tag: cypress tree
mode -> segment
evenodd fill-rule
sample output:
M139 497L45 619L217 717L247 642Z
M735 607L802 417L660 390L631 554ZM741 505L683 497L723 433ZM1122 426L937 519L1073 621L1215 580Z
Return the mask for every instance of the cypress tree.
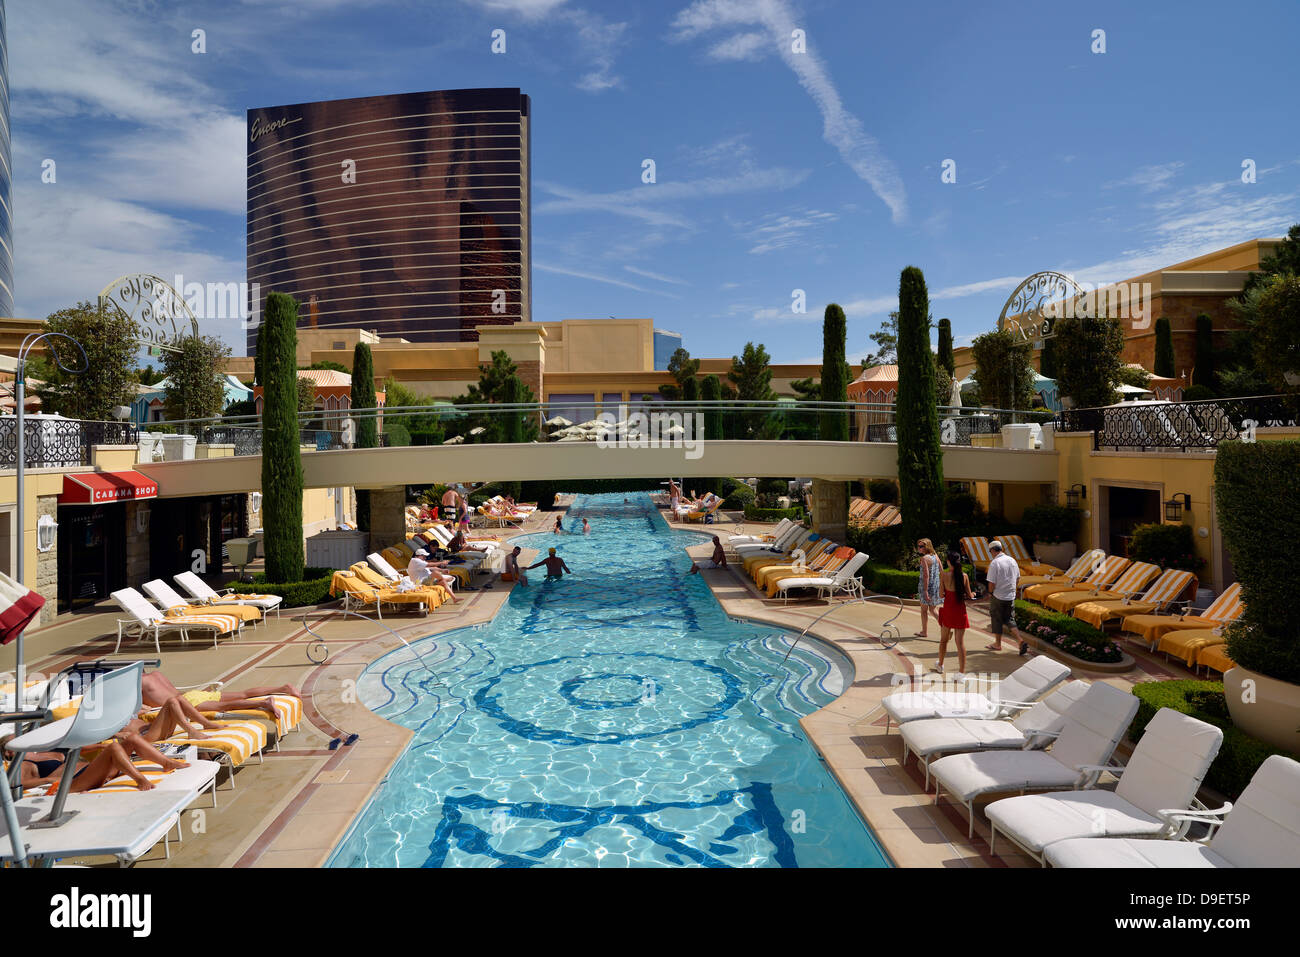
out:
M1172 333L1170 321L1165 317L1159 317L1155 324L1155 334L1156 338L1153 371L1156 376L1163 377L1173 377L1175 373L1175 358L1172 340Z
M358 342L354 350L352 370L351 399L352 410L365 409L373 409L377 407L377 401L372 352L367 344ZM359 448L374 448L378 446L377 417L372 413L368 413L356 419L355 446Z
M847 401L848 367L845 361L846 321L844 312L838 304L831 303L825 308L823 328L823 361L821 369L821 399L825 402L843 402ZM849 436L849 424L846 412L823 411L820 417L819 432L821 439L829 441L847 441Z
M507 412L504 416L502 432L502 441L506 443L521 443L523 439L523 418L522 413L514 412ZM502 402L506 404L517 404L522 403L523 385L517 375L511 374L504 380Z
M266 574L270 582L285 583L302 581L305 563L302 512L303 506L303 478L299 442L296 354L298 303L288 295L272 292L267 297L261 331L264 383L262 478L265 562Z
M374 385L373 356L367 343L358 342L354 349L350 403L352 409L373 409L377 407L377 395ZM355 448L374 448L378 446L377 417L372 413L356 418ZM357 488L356 495L358 528L363 531L370 531L370 490Z
M683 380L681 387L681 400L685 402L696 402L699 398L699 381L696 377L692 376Z
M714 440L723 438L723 415L719 406L705 408L703 412L704 436L705 440ZM721 400L721 381L717 375L711 374L703 378L700 384L700 400L706 402L715 402Z
M950 318L943 318L938 321L938 347L937 354L939 364L946 369L950 378L955 378L955 358L953 348L953 338Z
M928 294L921 269L909 266L901 272L899 294L898 347L899 382L896 403L897 457L903 532L906 541L913 542L922 537L940 540L943 526L944 490L938 416L935 400L935 365L931 351Z
M1192 384L1203 386L1212 390L1216 390L1215 377L1215 360L1212 333L1213 329L1211 317L1204 313L1197 316L1196 323L1194 365L1192 375Z
M254 362L254 385L263 385L262 366L262 333L263 323L259 323L255 341Z

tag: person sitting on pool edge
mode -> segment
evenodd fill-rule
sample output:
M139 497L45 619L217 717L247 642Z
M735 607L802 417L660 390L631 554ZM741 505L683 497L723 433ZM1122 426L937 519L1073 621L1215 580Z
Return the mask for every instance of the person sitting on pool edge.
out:
M727 568L727 562L725 550L720 541L719 537L715 535L711 538L714 544L714 548L710 558L713 568ZM689 573L696 574L702 571L697 563L693 563Z
M561 579L564 573L573 573L556 553L556 549L552 546L549 550L548 557L526 569L530 570L544 565L547 570L545 581L557 581Z
M518 557L522 550L520 546L515 546L513 550L505 559L505 570L501 576L503 581L516 581L522 586L527 584L527 579L525 574L518 564Z

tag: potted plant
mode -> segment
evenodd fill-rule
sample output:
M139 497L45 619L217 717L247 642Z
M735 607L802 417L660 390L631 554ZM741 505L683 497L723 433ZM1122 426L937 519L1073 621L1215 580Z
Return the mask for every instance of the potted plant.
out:
M1225 698L1234 724L1245 732L1286 751L1300 751L1300 608L1294 597L1294 566L1279 554L1279 544L1300 541L1300 511L1294 508L1295 476L1300 473L1300 441L1220 443L1215 462L1215 495L1223 538L1242 588L1243 614L1227 631L1227 653L1237 665L1224 674Z
M1073 560L1077 552L1076 536L1081 516L1079 509L1051 504L1029 505L1024 511L1021 522L1026 534L1032 539L1034 554L1038 561L1064 568Z

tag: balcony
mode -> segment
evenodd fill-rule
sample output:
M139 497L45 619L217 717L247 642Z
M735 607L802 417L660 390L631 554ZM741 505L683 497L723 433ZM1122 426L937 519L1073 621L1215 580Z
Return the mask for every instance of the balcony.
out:
M25 419L24 465L27 469L80 467L91 465L91 448L100 445L135 445L138 441L138 429L130 423L70 419L49 415L27 415ZM17 440L16 419L12 416L0 417L0 469L11 470L17 467Z

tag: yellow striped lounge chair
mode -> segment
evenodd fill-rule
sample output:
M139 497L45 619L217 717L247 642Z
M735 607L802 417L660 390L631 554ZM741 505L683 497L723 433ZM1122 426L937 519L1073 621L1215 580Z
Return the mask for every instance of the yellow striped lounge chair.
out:
M1099 629L1113 619L1123 619L1130 614L1144 614L1160 611L1176 600L1190 587L1194 595L1197 579L1193 572L1177 569L1167 569L1154 581L1140 599L1127 599L1084 602L1073 609L1073 616Z
M847 546L841 546L830 551L824 552L817 562L809 563L807 569L796 574L792 572L776 572L765 576L766 589L768 598L777 598L781 582L788 578L814 577L819 578L832 578L856 553L854 548Z
M192 629L212 633L215 648L220 637L234 634L242 628L242 620L236 615L206 611L202 614L167 617L134 589L128 588L110 593L113 600L130 615L131 619L117 619L118 633L114 654L117 654L124 636L130 637L133 629L137 632L136 637L142 640L153 637L156 651L160 652L159 639L162 634L168 632L180 633L182 640L188 640L188 634Z
M792 554L795 549L802 548L806 551L811 543L815 542L819 536L807 528L798 528L789 538L779 540L773 545L780 551L773 551L773 548L763 547L755 548L742 554L742 562L747 574L752 574L751 570L758 562L774 560L786 560Z
M267 740L267 729L260 722L253 720L217 720L220 730L204 730L202 739L180 733L164 739L164 743L195 746L200 752L210 754L220 763L225 764L233 770L255 756L262 762Z
M960 539L960 545L966 556L971 562L977 572L987 572L988 567L992 560L992 555L987 538L973 536L971 537L964 537Z
M276 710L276 718L277 748L280 738L297 729L301 723L303 715L303 703L301 699L288 694L274 694L269 696ZM221 711L221 715L232 715L239 716L241 720L246 717L255 718L266 721L270 720L264 712L257 710L241 710Z
M874 527L887 527L901 522L901 512L898 506L889 505L884 507L873 517L867 523Z
M1050 583L1053 584L1060 583L1075 584L1087 577L1094 569L1094 563L1099 565L1105 558L1105 553L1100 549L1091 549L1078 556L1064 572L1042 575L1023 575L1018 579L1017 586L1022 595L1030 586Z
M999 539L1008 555L1014 559L1020 567L1021 572L1033 575L1061 574L1061 569L1046 563L1036 562L1020 535L1003 535Z
M437 593L432 588L423 588L406 591L399 591L393 587L375 588L349 571L335 571L331 581L330 595L344 598L345 610L350 606L365 607L373 606L378 617L382 620L382 604L424 606L426 611L441 604L441 587Z
M797 560L793 554L786 558L775 558L767 563L755 563L751 570L751 576L760 589L765 587L768 577L772 574L777 574L790 570L796 563L808 567L819 567L825 560L825 556L836 547L835 543L824 537L811 546L805 549L803 556Z
M1074 608L1084 603L1131 598L1147 587L1161 573L1159 567L1151 563L1137 562L1131 564L1117 580L1109 588L1090 591L1059 592L1048 596L1044 602L1047 607L1060 612L1071 613Z
M775 566L790 566L796 559L796 552L802 551L801 560L806 563L821 554L829 543L825 538L814 533L807 541L790 549L785 555L773 555L751 559L746 559L745 564L746 571L756 584L760 582L760 573L765 568Z
M278 618L283 598L277 595L263 594L236 593L228 589L217 591L205 583L193 572L187 571L174 575L174 579L192 598L195 602L205 606L215 606L228 603L235 604L252 604L262 609L264 616L274 609Z
M1181 658L1189 668L1195 669L1201 651L1213 646L1226 644L1226 637L1223 633L1223 625L1216 628L1205 628L1193 630L1181 630L1167 633L1158 640L1158 650L1168 657Z
M1233 583L1218 596L1210 606L1197 614L1165 615L1132 615L1125 618L1123 629L1147 642L1149 647L1154 648L1161 637L1170 631L1183 630L1202 630L1211 629L1233 621L1240 617L1244 607L1241 597L1241 583Z
M363 561L350 566L349 571L360 578L374 589L381 591L390 590L394 584ZM451 595L443 585L427 581L419 590L430 595L430 609L438 607L451 599Z
M713 499L705 509L692 511L686 514L686 522L698 522L705 523L711 515L716 517L716 513L724 500L722 497L715 495Z
M1208 670L1212 669L1223 673L1235 666L1235 662L1229 657L1226 648L1226 643L1216 643L1216 644L1204 647L1198 652L1196 661L1197 667L1204 667Z
M1031 586L1025 589L1023 597L1041 604L1049 597L1058 593L1070 591L1088 591L1099 590L1115 581L1130 564L1130 560L1121 556L1109 556L1081 582L1073 582L1057 581Z

